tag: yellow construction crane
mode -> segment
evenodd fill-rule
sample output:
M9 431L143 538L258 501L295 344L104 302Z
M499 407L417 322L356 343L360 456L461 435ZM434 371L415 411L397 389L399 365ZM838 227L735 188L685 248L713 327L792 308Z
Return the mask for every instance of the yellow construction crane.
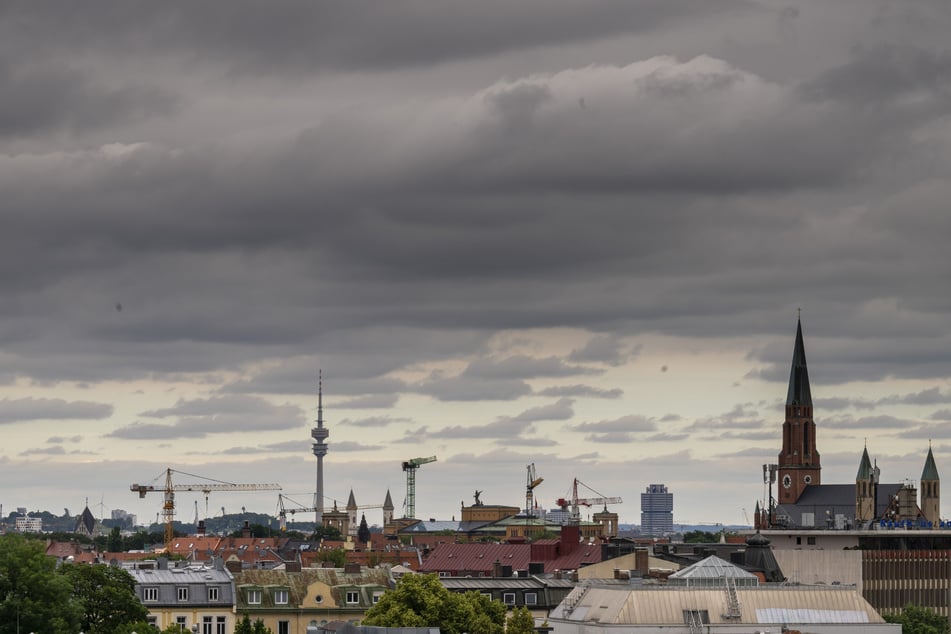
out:
M172 479L173 473L199 478L203 477L167 468L166 473L165 487L150 485L131 484L130 490L138 493L140 498L144 498L147 492L164 492L163 512L165 521L165 538L166 544L172 541L174 536L173 525L175 504L174 503L175 491L201 491L205 496L207 516L208 497L212 491L252 491L281 490L281 486L277 484L238 484L204 478L207 482L191 484L173 484Z

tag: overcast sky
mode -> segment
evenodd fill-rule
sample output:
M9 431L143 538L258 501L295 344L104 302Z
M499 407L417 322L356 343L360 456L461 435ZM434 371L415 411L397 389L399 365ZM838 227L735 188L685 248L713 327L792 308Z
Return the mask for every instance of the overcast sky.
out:
M0 504L61 512L121 508L153 520L162 496L138 500L128 485L153 482L167 467L223 481L277 483L295 500L312 503L316 465L309 438L316 415L317 370L324 372L324 412L331 450L325 460L326 500L378 506L389 488L399 516L406 491L401 460L436 455L417 475L417 517L452 519L478 488L485 503L523 505L528 463L545 479L535 492L548 508L579 479L596 492L625 499L613 508L624 522L640 522L640 493L651 483L666 483L674 494L676 522L742 523L763 495L761 464L776 461L797 316L802 315L825 483L853 483L865 442L887 482L918 481L930 440L941 474L951 478L951 213L951 50L948 0L585 0L165 2L12 0L0 8ZM276 493L213 495L210 515L241 508L275 513ZM182 495L179 519L193 520L196 496Z

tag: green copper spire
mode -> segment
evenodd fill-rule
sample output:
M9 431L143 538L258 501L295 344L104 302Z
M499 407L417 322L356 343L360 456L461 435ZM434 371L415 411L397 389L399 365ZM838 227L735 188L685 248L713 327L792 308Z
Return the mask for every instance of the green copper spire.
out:
M786 405L792 405L812 407L811 395L802 334L801 321L797 320L797 332L791 369Z
M931 447L930 445L925 464L921 477L921 481L936 481L940 479L938 473L932 451Z
M856 478L856 481L867 481L871 479L873 472L873 470L869 455L866 447L863 451L863 453Z

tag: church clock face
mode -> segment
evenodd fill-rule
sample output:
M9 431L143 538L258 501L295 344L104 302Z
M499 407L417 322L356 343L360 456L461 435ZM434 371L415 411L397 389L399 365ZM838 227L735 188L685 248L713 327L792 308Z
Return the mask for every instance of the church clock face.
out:
M787 474L783 476L782 483L785 488L790 488L792 483L792 480L789 474Z
M811 484L812 480L812 479L811 475L805 475L803 478L804 483L808 485Z

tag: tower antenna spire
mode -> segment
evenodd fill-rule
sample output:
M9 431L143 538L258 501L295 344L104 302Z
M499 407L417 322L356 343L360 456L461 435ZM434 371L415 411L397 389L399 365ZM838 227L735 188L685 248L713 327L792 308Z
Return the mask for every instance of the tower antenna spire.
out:
M322 526L324 490L323 483L323 459L329 450L326 441L329 436L329 432L324 426L322 402L322 368L318 372L318 391L317 426L311 429L311 435L314 441L312 448L313 453L317 459L316 485L314 498L315 520L315 529Z

